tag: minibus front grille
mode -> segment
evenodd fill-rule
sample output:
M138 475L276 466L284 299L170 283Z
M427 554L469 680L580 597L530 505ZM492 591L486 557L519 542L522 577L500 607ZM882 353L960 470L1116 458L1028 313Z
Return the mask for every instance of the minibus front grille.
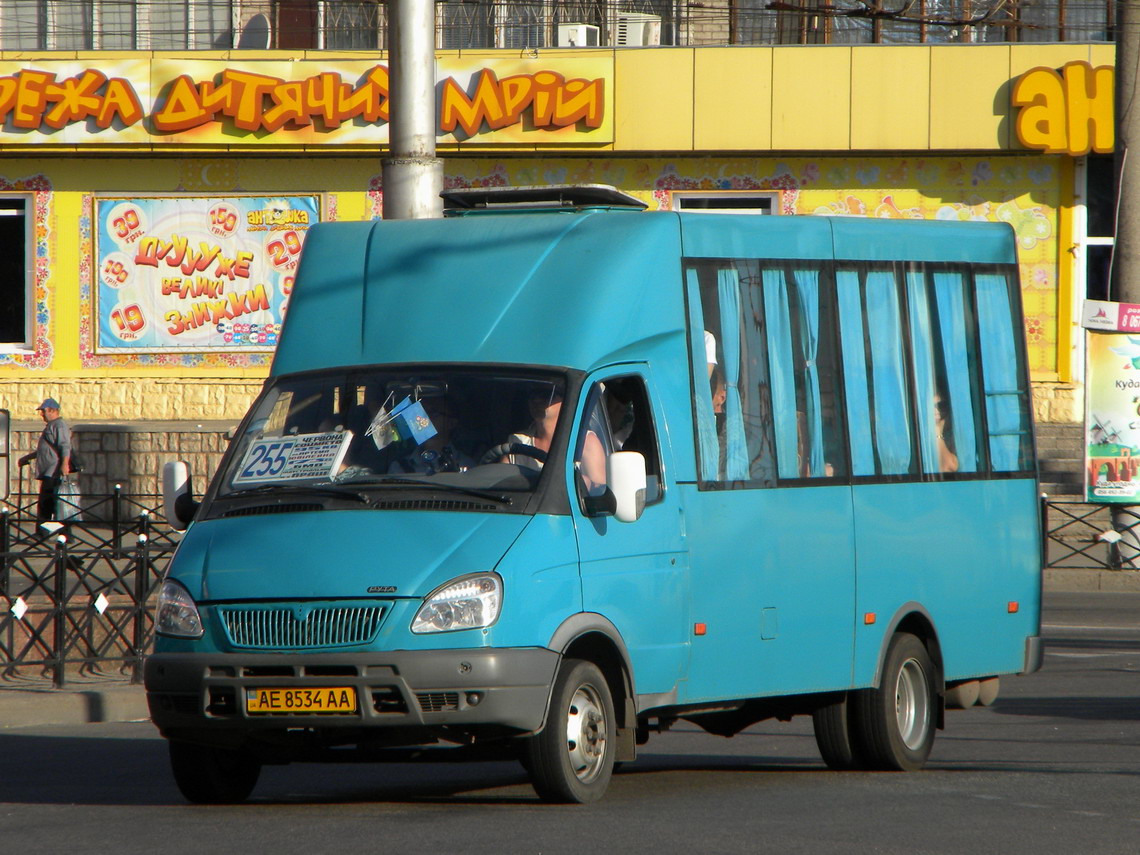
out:
M366 643L372 640L381 625L384 607L331 607L313 608L302 614L291 608L220 608L222 622L229 640L235 647L276 649L287 648L314 648L348 646Z

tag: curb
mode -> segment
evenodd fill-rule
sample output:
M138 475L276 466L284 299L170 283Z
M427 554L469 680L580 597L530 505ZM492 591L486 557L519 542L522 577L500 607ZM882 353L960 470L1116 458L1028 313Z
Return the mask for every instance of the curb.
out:
M1128 570L1101 570L1050 568L1043 572L1043 589L1047 592L1064 592L1071 593L1094 592L1131 593L1140 592L1140 571Z
M6 729L44 725L71 725L91 723L140 721L149 719L145 691L141 685L118 684L105 687L70 690L45 688L30 690L0 686L0 732Z

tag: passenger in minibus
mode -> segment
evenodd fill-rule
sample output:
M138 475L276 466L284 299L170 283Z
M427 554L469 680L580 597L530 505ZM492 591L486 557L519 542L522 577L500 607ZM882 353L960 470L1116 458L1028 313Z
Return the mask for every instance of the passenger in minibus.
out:
M942 396L936 392L934 399L934 415L935 437L937 448L939 471L943 473L953 473L958 471L959 465L958 457L953 450L953 438L948 404L945 403Z
M462 472L475 465L475 461L454 444L452 434L458 423L452 402L448 396L424 397L422 404L427 415L436 431L435 435L421 444L410 448L388 467L389 474L407 473L432 474L439 472Z

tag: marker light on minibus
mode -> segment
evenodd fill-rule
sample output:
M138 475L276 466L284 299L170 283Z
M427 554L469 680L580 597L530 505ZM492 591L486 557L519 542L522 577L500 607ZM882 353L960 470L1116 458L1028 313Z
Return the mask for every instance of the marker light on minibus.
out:
M502 600L502 580L496 573L485 573L460 578L446 584L427 597L412 622L411 629L413 633L443 632L488 627L498 619Z
M187 638L200 638L204 631L197 607L189 592L178 582L168 579L161 585L156 612L156 631L163 635Z

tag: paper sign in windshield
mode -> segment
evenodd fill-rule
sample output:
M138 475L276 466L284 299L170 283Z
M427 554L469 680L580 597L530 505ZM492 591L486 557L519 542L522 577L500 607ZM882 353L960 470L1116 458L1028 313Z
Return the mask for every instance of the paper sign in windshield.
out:
M259 439L251 444L233 481L234 486L252 483L328 479L338 471L352 438L352 431L343 431Z

